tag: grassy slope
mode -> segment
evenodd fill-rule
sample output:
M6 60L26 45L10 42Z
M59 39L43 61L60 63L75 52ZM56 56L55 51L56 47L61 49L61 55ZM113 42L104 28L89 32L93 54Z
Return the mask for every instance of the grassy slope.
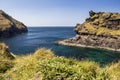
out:
M82 24L82 26L78 26L78 28L76 30L81 33L87 33L97 35L102 35L106 36L107 35L116 36L120 37L120 29L116 30L112 30L105 27L104 27L107 23L109 18L110 19L116 19L114 20L119 19L120 19L120 14L116 13L111 13L103 12L99 12L94 15L89 17L89 19L93 20L91 21L87 21Z
M5 72L0 72L0 80L116 80L120 79L120 62L109 65L103 68L102 68L96 63L92 61L86 60L80 61L73 59L68 59L64 57L59 57L55 56L51 50L47 50L43 48L35 51L35 53L24 56L17 56L16 59L8 61L12 63L4 64L6 65L4 67L0 66L0 69L7 68L9 69ZM1 64L3 64L2 62ZM12 67L11 65L12 64Z
M89 30L89 33L99 35L105 35L103 36L107 35L120 36L120 30L111 30L107 28L102 27L98 27L94 25L92 25L89 23L85 23L84 26L86 26L86 27L79 31L82 32L86 32L86 34Z

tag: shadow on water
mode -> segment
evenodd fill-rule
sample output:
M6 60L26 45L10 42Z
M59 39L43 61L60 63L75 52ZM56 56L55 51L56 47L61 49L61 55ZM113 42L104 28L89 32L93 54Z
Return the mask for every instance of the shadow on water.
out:
M97 49L86 48L74 47L64 46L58 45L59 50L58 51L54 50L56 54L57 55L62 56L75 58L79 60L83 59L87 60L86 59L88 60L95 61L95 62L100 64L101 66L105 66L105 65L117 62L120 60L120 52L110 51L111 50Z

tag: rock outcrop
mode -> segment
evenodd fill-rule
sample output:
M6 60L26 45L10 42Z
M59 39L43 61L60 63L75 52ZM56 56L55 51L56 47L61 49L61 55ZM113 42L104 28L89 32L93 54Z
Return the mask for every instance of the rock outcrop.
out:
M0 60L3 59L14 59L15 57L15 55L10 52L8 46L6 44L2 43L0 43Z
M96 12L90 11L89 13L90 17L86 19L86 21L85 22L81 24L77 24L75 27L76 36L72 38L61 41L58 41L58 44L60 44L72 46L91 47L89 48L102 48L112 50L120 51L120 15L119 13L103 12Z
M5 11L0 10L0 37L8 37L18 34L28 32L27 27L22 23L16 20L4 12Z

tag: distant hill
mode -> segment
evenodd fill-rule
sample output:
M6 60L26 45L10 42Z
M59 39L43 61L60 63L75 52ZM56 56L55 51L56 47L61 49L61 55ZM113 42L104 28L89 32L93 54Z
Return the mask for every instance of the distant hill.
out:
M0 37L8 37L18 34L28 32L27 27L22 23L13 18L4 12L5 11L0 10Z

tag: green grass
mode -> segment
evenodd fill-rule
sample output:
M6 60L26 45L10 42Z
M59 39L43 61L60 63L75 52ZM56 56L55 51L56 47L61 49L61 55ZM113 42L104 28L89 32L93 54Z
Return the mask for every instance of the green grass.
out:
M99 27L95 25L93 25L89 23L84 23L84 25L85 27L81 29L78 28L78 31L81 33L86 33L98 35L108 36L109 35L116 36L120 36L120 30L111 30L107 28L103 27Z
M120 62L111 64L104 67L100 67L99 64L95 63L94 61L86 60L81 60L81 61L74 59L70 58L60 57L55 56L51 50L47 50L43 48L41 49L37 49L35 52L28 55L20 56L16 56L16 59L12 60L7 60L10 62L6 62L6 61L3 63L0 62L0 72L1 70L0 76L0 80L119 80L120 78ZM4 70L5 68L5 72Z
M98 65L93 62L87 61L79 61L72 59L67 59L63 57L55 57L55 58L47 60L41 61L40 60L39 66L41 70L42 75L43 73L42 79L45 80L102 80L102 79L104 80L109 79L109 74L105 70L100 68Z

